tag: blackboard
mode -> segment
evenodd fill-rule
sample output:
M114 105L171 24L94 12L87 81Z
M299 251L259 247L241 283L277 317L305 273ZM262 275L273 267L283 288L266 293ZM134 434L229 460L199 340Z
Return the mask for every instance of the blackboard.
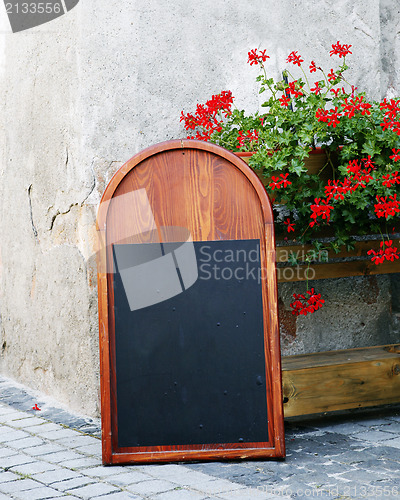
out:
M108 184L99 207L97 225L99 237L98 276L102 437L102 456L104 464L261 458L281 458L285 456L274 236L272 206L258 176L241 160L221 147L193 140L163 142L140 152L123 165Z
M199 271L198 279L192 286L174 297L154 305L131 311L118 267L114 277L114 290L118 440L118 447L136 447L164 445L186 445L208 443L243 443L268 441L268 424L265 382L265 362L260 267L259 240L194 242ZM125 268L133 267L141 263L134 257L139 254L154 255L160 245L151 243L139 245L114 245L114 257L117 264L122 261Z

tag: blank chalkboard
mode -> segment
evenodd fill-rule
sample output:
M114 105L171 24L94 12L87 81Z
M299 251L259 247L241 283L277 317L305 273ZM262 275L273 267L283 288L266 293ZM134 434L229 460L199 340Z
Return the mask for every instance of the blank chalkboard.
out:
M194 242L199 268L199 278L190 288L170 299L138 310L131 311L119 271L114 274L114 293L118 434L118 447L135 447L165 445L188 445L205 443L268 442L268 424L265 384L265 364L261 284L258 280L260 265L258 240ZM131 267L136 266L134 245L124 245L124 249L114 247L114 252L132 249ZM157 244L142 244L145 253L152 253Z
M111 181L103 197L98 216L99 241L98 268L103 464L284 457L284 443L278 321L277 316L273 225L271 205L259 180L244 162L222 148L197 141L170 141L145 150L125 164Z

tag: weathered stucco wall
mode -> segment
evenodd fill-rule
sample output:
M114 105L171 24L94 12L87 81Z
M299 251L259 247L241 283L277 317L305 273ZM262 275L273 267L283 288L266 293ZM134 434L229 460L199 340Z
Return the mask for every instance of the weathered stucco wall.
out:
M289 51L298 50L306 60L318 57L321 63L329 64L329 46L338 40L353 45L351 77L374 97L400 94L400 13L397 0L342 0L335 2L262 0L253 2L220 1L186 2L182 0L161 1L115 0L104 1L82 0L71 12L49 23L15 35L10 32L5 12L1 12L0 53L1 114L0 221L0 291L1 343L0 372L48 393L75 409L94 416L98 411L98 345L96 277L93 264L95 212L103 190L116 169L139 150L154 143L185 135L179 121L180 110L188 111L221 89L231 89L241 106L255 110L259 103L255 80L256 70L246 64L249 48L267 47L271 72L279 76ZM385 277L318 282L319 289L331 298L324 313L296 320L286 313L293 285L281 286L281 308L283 312L283 349L289 353L394 341L399 322L391 311L399 314L399 287L397 279Z

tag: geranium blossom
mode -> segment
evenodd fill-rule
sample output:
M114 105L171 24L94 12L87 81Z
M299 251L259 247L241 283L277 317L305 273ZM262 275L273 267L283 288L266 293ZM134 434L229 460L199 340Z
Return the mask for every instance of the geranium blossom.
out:
M288 173L284 174L280 174L280 178L275 176L271 176L272 182L270 182L269 186L273 191L275 188L279 189L283 187L284 188L292 184L292 182L287 179L287 178L289 174Z
M239 131L239 135L237 138L239 142L238 148L242 147L246 144L255 144L257 143L259 138L257 130L247 130L245 135L243 131Z
M294 228L295 224L290 221L290 218L287 218L285 222L284 220L284 223L287 227L287 231L288 233L292 231L294 232L295 229Z
M312 213L310 217L313 219L309 226L313 227L315 225L317 217L320 217L329 223L331 211L335 208L333 206L328 204L329 202L328 200L324 200L320 198L315 198L315 203L310 206Z
M317 294L313 288L305 292L310 296L308 298L303 294L293 294L294 301L289 305L293 309L292 314L297 316L302 315L307 315L308 313L312 313L322 307L325 302L326 301L321 298L321 294Z
M325 186L325 194L329 202L331 198L343 200L344 199L344 195L347 191L347 190L339 181L333 180L328 180L328 185Z
M382 197L376 196L378 203L374 205L375 211L378 218L383 217L387 218L390 216L394 216L395 214L400 212L399 203L396 198L398 196L395 194L389 197L389 200L387 200L387 197Z
M352 53L349 49L353 46L345 44L341 45L339 41L335 44L332 44L332 49L330 52L330 56L335 55L339 55L339 58L344 57L349 54L353 54Z
M395 162L400 160L400 153L399 155L400 149L396 150L397 149L393 148L392 151L394 154L388 157L391 159L393 159L394 162L395 160Z
M328 72L328 79L330 83L331 81L331 83L335 81L337 77L337 76L334 72L332 68L329 74Z
M371 108L371 104L363 102L364 96L357 96L356 98L348 99L346 97L344 105L342 104L343 109L343 113L350 118L354 116L356 111L361 111L361 115L369 115L372 113L368 110Z
M317 96L322 90L323 89L319 86L320 82L318 80L316 83L315 81L315 86L314 88L310 88L310 91L314 92Z
M393 244L392 239L386 242L384 241L380 243L380 249L377 253L374 249L368 250L367 254L372 256L371 260L377 265L382 263L386 260L392 261L392 263L395 259L399 259L399 253L397 248L391 245Z
M248 52L248 60L247 62L251 65L255 64L256 65L260 64L266 61L266 60L271 57L267 55L265 50L258 52L257 53L258 49L253 49Z
M281 106L285 106L285 107L289 106L290 100L291 99L286 96L287 95L282 95L282 97L278 99L280 101L281 105Z
M400 175L398 171L397 171L390 174L384 175L382 177L383 180L382 185L386 187L391 187L391 186L396 184L400 184Z
M201 127L202 131L196 133L196 139L208 141L213 133L221 131L223 118L231 115L231 108L234 98L231 91L222 91L218 94L214 95L204 104L197 104L195 114L188 113L185 115L182 111L181 114L180 121L184 121L184 126L186 130L193 130L197 127Z
M292 51L289 55L287 59L287 63L288 63L292 62L294 65L298 65L300 67L302 62L304 62L300 55L297 55L297 51Z
M333 111L333 109L329 110L326 110L319 108L316 113L316 118L320 121L327 123L330 127L331 126L335 128L340 122L339 118L340 118L341 115L339 111L338 113L338 109L337 105Z
M293 94L295 98L300 97L298 96L303 96L304 94L298 86L297 80L293 81L288 83L288 91L292 94Z

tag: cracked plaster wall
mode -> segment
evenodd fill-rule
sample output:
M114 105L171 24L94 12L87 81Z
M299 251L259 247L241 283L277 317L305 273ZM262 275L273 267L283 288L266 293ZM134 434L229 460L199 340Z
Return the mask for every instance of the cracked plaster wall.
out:
M95 239L94 220L100 197L113 173L136 152L153 143L185 135L179 121L180 110L190 111L213 93L230 88L241 106L254 110L259 106L254 69L246 65L248 49L265 46L271 56L269 67L275 77L279 76L289 51L298 50L306 60L318 57L321 65L329 65L329 46L336 41L353 44L351 79L375 98L400 93L399 56L400 13L397 0L275 1L236 2L228 0L202 2L117 0L103 1L83 0L67 14L41 27L16 34L6 33L5 12L0 13L4 29L0 34L1 135L0 198L0 314L1 336L0 372L47 393L79 411L92 415L98 414L98 343L96 278L93 257ZM311 318L292 319L287 310L293 284L280 287L283 351L287 353L304 352L394 340L399 330L399 287L397 278L384 276L365 281L361 278L319 282L319 289L332 297L325 310Z

